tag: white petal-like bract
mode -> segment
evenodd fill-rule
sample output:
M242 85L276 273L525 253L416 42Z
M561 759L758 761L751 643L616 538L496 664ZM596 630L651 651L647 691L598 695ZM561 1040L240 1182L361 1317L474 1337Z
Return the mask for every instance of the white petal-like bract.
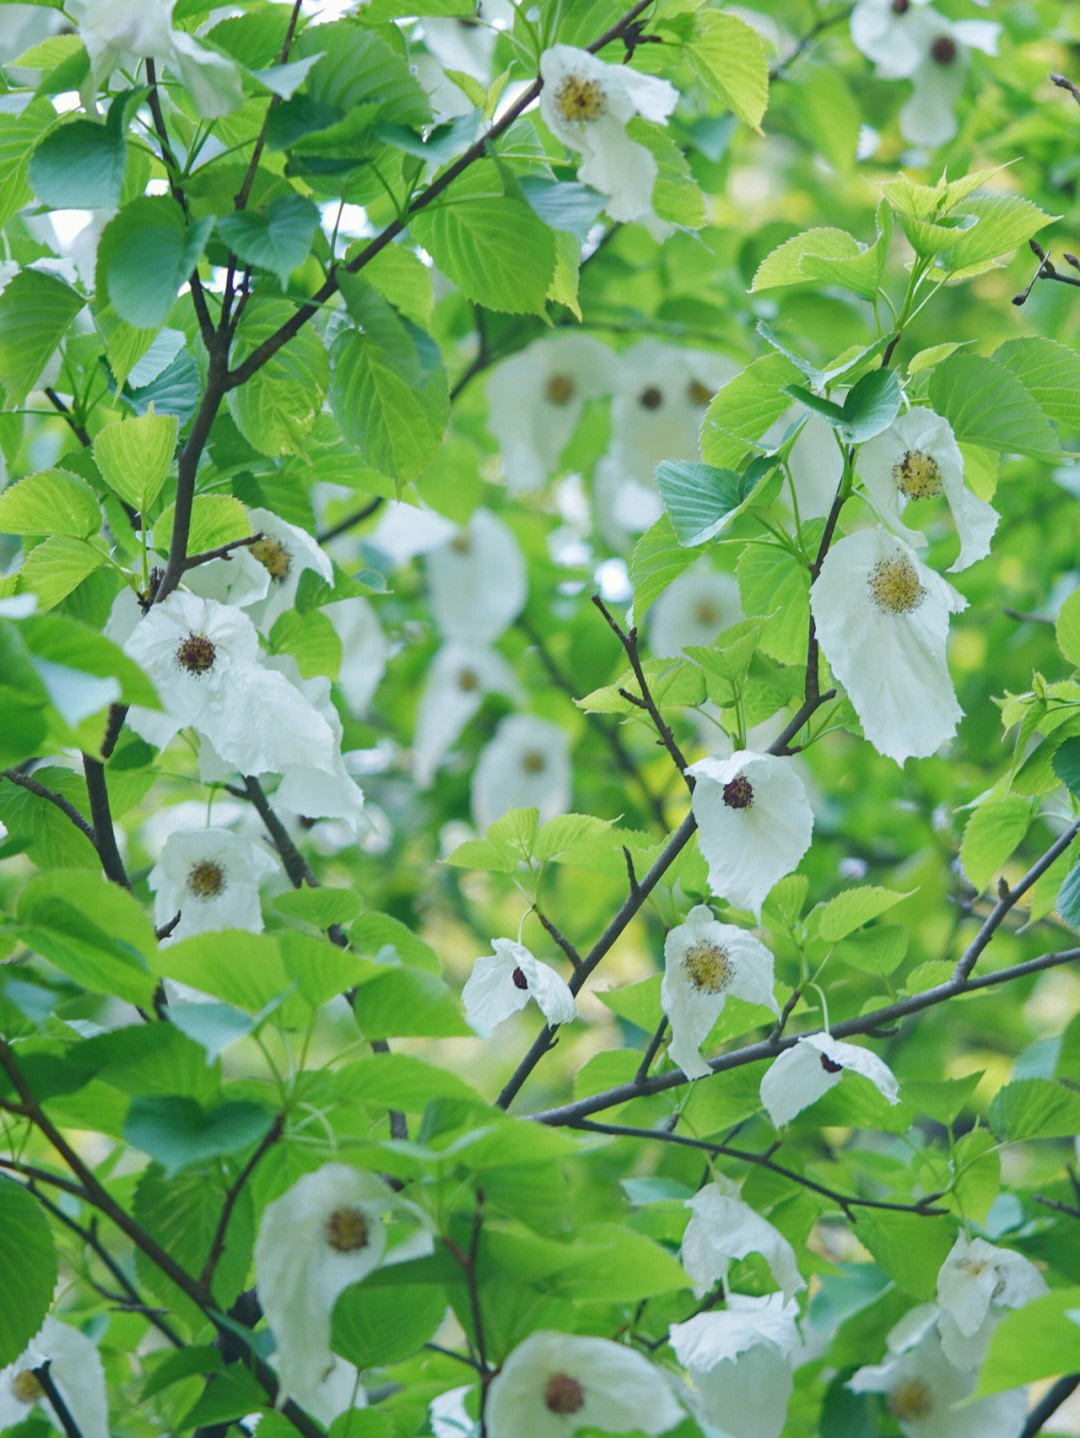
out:
M526 1006L530 999L535 999L549 1025L556 1026L573 1021L577 1014L576 1002L568 986L555 970L537 960L525 946L512 940L501 938L493 940L494 953L477 959L462 992L466 1020L478 1035L487 1038L503 1020Z
M799 1275L793 1247L771 1223L740 1198L735 1185L719 1179L703 1187L686 1203L693 1213L683 1236L679 1257L692 1282L696 1296L702 1298L717 1281L725 1285L731 1261L757 1252L763 1256L785 1299L790 1301L798 1291L806 1287L806 1281Z
M476 509L465 527L427 554L427 567L433 615L439 630L448 639L475 646L492 644L520 612L528 593L525 562L516 538L506 524L487 509Z
M825 1032L803 1037L779 1055L762 1078L760 1089L762 1103L775 1127L780 1127L813 1103L841 1080L845 1072L855 1072L870 1080L890 1104L898 1102L898 1086L896 1078L886 1064L868 1049L836 1040Z
M49 1315L22 1355L0 1372L0 1431L4 1432L25 1423L37 1406L61 1434L69 1431L54 1412L32 1371L48 1361L49 1375L81 1438L108 1438L108 1407L104 1371L96 1345L78 1330Z
M159 927L168 924L179 912L180 920L170 936L178 939L204 932L230 928L261 932L263 924L258 885L278 868L268 852L233 832L216 827L172 834L165 843L159 859L148 875L148 884L155 893L155 922Z
M477 827L483 830L510 808L537 807L541 824L567 811L571 800L572 774L569 756L569 735L559 726L531 715L520 714L506 717L499 724L493 737L481 753L473 773L471 788L472 811Z
M688 1369L696 1397L696 1417L728 1438L779 1438L785 1423L787 1408L793 1387L794 1360L801 1343L796 1323L799 1308L776 1293L760 1299L729 1293L724 1311L701 1313L683 1323L671 1325L669 1340L678 1360Z

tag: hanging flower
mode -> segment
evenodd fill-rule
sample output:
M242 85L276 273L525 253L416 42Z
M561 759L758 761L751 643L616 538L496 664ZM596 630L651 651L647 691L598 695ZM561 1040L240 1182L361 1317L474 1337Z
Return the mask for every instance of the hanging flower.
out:
M555 970L535 959L526 947L512 940L502 938L493 940L494 953L477 959L462 992L466 1020L480 1037L490 1038L495 1028L507 1018L525 1007L534 998L548 1024L553 1027L571 1022L578 1015L575 1000L568 986Z
M334 580L332 563L311 535L300 527L286 522L268 510L256 507L249 510L248 517L254 531L263 537L250 547L250 554L267 572L270 581L267 598L252 606L250 611L253 621L262 632L268 633L279 615L294 607L300 578L305 570L312 570L332 586Z
M943 1352L950 1361L960 1367L977 1367L981 1361L985 1344L1003 1308L1019 1308L1047 1291L1046 1283L1033 1263L1018 1253L992 1245L982 1238L971 1239L961 1232L938 1274L937 1287L938 1302L942 1311L939 1324Z
M856 465L874 507L885 525L908 544L920 548L927 543L924 535L905 526L900 517L908 502L944 494L953 514L961 544L959 556L950 567L950 572L964 569L986 555L999 517L991 505L973 495L963 483L963 459L948 422L927 408L915 408L898 417L889 428L861 447Z
M669 931L665 941L665 970L661 987L661 1002L673 1034L667 1053L689 1079L704 1077L712 1071L700 1055L700 1048L722 1011L729 994L750 1003L766 1006L780 1016L773 990L773 956L760 941L742 929L717 922L709 908L701 904L692 909L683 923Z
M903 764L908 757L928 757L953 735L961 715L946 663L949 614L963 610L968 602L933 571L922 564L907 545L878 528L846 536L831 548L810 591L810 605L821 647L833 671L847 691L867 738L878 751Z
M649 642L653 653L660 657L675 657L688 645L710 645L722 630L743 618L737 583L732 576L716 572L705 562L699 562L677 577L654 603L649 613Z
M558 43L540 55L539 68L543 86L540 98L541 115L552 133L568 147L582 153L577 179L607 197L606 210L612 220L628 222L652 218L652 194L658 171L657 161L646 147L628 138L625 125L635 114L654 122L665 123L678 101L678 91L667 81L637 72L625 65L607 64L586 51Z
M869 1050L835 1040L826 1032L798 1038L795 1044L781 1053L763 1076L760 1091L761 1100L774 1126L779 1128L839 1083L845 1072L854 1072L870 1080L890 1104L898 1102L898 1082L889 1067Z
M688 1369L695 1391L695 1415L703 1424L714 1426L729 1438L778 1438L784 1427L788 1402L792 1393L794 1360L801 1344L796 1322L799 1308L776 1293L760 1299L728 1293L724 1311L700 1313L684 1323L672 1325L668 1338L679 1362Z
M67 0L67 11L75 23L90 60L90 70L81 91L84 104L92 110L101 84L124 58L160 60L174 70L190 93L201 119L220 118L238 107L243 100L239 68L233 60L208 48L188 34L172 29L172 14L176 0Z
M792 1246L775 1227L739 1197L737 1187L722 1175L703 1187L686 1204L693 1212L683 1236L679 1259L692 1282L696 1297L703 1297L717 1281L727 1287L727 1276L731 1261L755 1252L763 1256L786 1301L791 1301L795 1293L806 1287L806 1281L799 1274Z
M332 700L330 681L322 675L303 679L292 655L278 655L267 660L267 669L283 674L308 702L313 710L326 724L333 736L334 746L328 761L315 765L302 761L279 765L280 781L275 792L275 803L305 818L341 819L356 833L361 823L364 800L363 793L346 768L341 749L343 725Z
M353 716L359 718L364 716L383 676L389 651L389 646L372 605L365 597L359 595L325 604L321 611L333 627L341 643L342 656L336 682Z
M708 865L712 892L737 907L747 909L760 916L761 905L774 885L797 866L811 842L813 818L801 780L788 759L740 750L724 761L712 756L689 766L685 772L696 779L691 805L698 827L700 850Z
M480 709L485 695L499 693L519 703L524 696L510 666L500 653L484 646L450 642L441 648L432 663L418 708L413 748L415 778L421 789L430 785L441 762L465 727Z
M554 471L560 456L580 420L586 401L612 391L619 361L613 350L582 333L562 329L550 337L538 339L494 368L487 383L488 427L498 444L507 492L515 494L541 487Z
M492 739L481 752L472 776L471 793L472 812L477 826L481 831L510 808L537 807L541 824L567 811L571 799L572 781L568 736L561 727L531 715L510 715L500 722Z
M654 479L645 484L632 477L631 470L636 467L627 457L623 447L617 440L598 463L594 474L593 493L596 529L610 548L617 553L624 552L634 541L635 537L651 526L664 512L661 498Z
M914 1331L904 1320L889 1334L890 1355L881 1364L860 1367L846 1385L855 1392L883 1393L886 1406L908 1438L1018 1438L1026 1422L1026 1390L1012 1390L965 1403L977 1384L977 1371L961 1369L950 1363L942 1350L940 1338L932 1324L914 1329L915 1341L900 1348L898 1330Z
M333 766L336 743L329 724L285 677L259 663L258 636L250 618L238 610L177 589L135 625L122 647L151 677L166 712L164 716L147 710L132 710L129 718L136 732L162 747L181 727L191 726L206 737L222 760L240 773L280 772L286 764L306 764L328 769Z
M49 1315L38 1332L15 1362L0 1370L0 1433L21 1426L36 1409L62 1434L67 1431L53 1410L34 1371L49 1362L49 1377L82 1438L108 1438L108 1410L104 1371L96 1345L76 1329Z
M263 924L258 885L278 869L269 853L226 829L208 828L197 831L173 833L166 841L157 864L151 869L147 882L155 894L155 924L165 926L179 913L180 920L170 937L185 938L195 934L229 928L261 933Z
M291 1396L303 1407L318 1400L327 1372L339 1362L330 1351L332 1310L339 1295L379 1266L387 1249L386 1219L403 1214L427 1224L419 1209L396 1195L377 1177L342 1163L330 1163L303 1177L264 1209L253 1251L257 1294L276 1341L280 1378L279 1407Z
M632 1349L605 1339L537 1330L513 1350L488 1388L485 1415L488 1438L565 1438L583 1428L597 1428L606 1432L640 1432L654 1436L673 1427L685 1416L662 1371Z
M486 645L494 642L519 613L527 596L527 580L524 559L513 532L488 509L476 509L466 526L428 554L427 565L433 615L438 628L446 638L468 644Z

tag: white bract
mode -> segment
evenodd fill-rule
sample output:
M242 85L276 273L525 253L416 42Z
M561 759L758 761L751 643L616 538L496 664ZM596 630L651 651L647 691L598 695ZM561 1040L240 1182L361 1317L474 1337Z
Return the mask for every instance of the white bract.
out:
M685 1416L663 1372L634 1350L606 1339L539 1330L531 1334L511 1352L488 1389L485 1411L487 1438L567 1438L581 1428L589 1427L608 1432L641 1432L653 1436L669 1430Z
M812 841L813 816L800 777L788 759L740 750L727 759L707 758L689 766L685 772L696 779L691 803L697 824L700 850L707 863L712 891L736 907L752 910L759 918L762 903L774 885L797 866Z
M280 1376L279 1407L291 1396L303 1407L327 1401L322 1386L324 1375L337 1362L330 1349L332 1311L339 1294L379 1266L387 1249L386 1218L401 1213L422 1219L419 1209L396 1196L377 1176L340 1163L331 1163L305 1175L263 1211L254 1250L257 1296L276 1340Z
M329 759L319 764L310 764L301 758L294 762L278 765L281 780L275 792L275 803L305 818L326 818L343 820L356 833L361 823L364 800L363 793L347 770L341 750L343 726L332 700L330 680L322 676L302 679L295 658L286 653L267 659L267 669L283 674L306 699L315 713L324 721L333 736L334 746Z
M501 654L482 645L451 642L441 648L432 662L418 708L413 748L415 779L422 789L429 786L441 762L465 727L480 709L485 695L500 693L520 703L524 696L511 667Z
M188 34L172 28L172 14L176 0L67 0L66 9L77 27L88 54L91 68L81 90L84 104L93 109L99 87L125 57L136 60L150 58L163 62L176 72L189 91L199 116L210 120L228 114L243 102L239 68L233 60L208 48Z
M577 1015L575 999L568 986L555 970L537 960L525 946L512 940L501 938L493 940L494 953L477 959L462 992L466 1020L478 1035L487 1039L504 1019L524 1008L531 998L535 1000L549 1025L555 1027L572 1021Z
M363 716L384 674L389 653L389 646L373 607L367 599L360 595L334 601L322 607L322 613L329 620L340 640L342 655L336 682L355 718Z
M749 1253L759 1253L763 1256L785 1299L790 1301L798 1291L806 1287L806 1282L799 1274L792 1246L775 1227L740 1198L736 1186L728 1180L719 1177L686 1202L693 1215L683 1235L679 1258L692 1283L696 1297L703 1297L717 1281L727 1287L727 1275L732 1260L745 1258Z
M471 805L476 826L483 831L510 808L537 807L541 824L568 810L571 798L572 784L568 734L559 726L532 715L510 715L500 722L492 739L481 752L473 773L471 788Z
M721 631L743 619L737 583L732 576L717 572L700 561L676 578L652 606L649 615L649 642L653 653L660 657L675 657L688 645L710 645Z
M226 829L208 828L197 831L173 833L166 841L157 864L151 869L147 882L155 894L155 922L160 928L180 914L180 921L170 936L176 938L228 928L262 932L263 922L259 898L259 884L276 871L277 865L267 852Z
M611 391L615 387L618 358L612 350L583 333L565 330L537 340L495 367L487 383L488 427L498 444L506 487L511 495L540 487L554 472L559 457L578 424L586 401Z
M972 1339L1005 1308L1018 1308L1047 1291L1045 1282L1035 1265L1018 1253L997 1247L978 1237L971 1239L961 1232L938 1274L937 1295L944 1319L940 1324L943 1351L953 1363L964 1367L972 1357L976 1364L981 1356L981 1343L970 1350L963 1340Z
M515 536L505 523L483 507L475 511L465 527L427 554L427 568L434 619L444 637L467 644L485 645L494 642L519 613L527 597L527 579L524 559Z
M885 525L911 546L922 547L928 542L923 534L904 525L901 516L909 501L944 495L953 515L961 545L959 555L949 572L964 569L986 555L999 518L994 508L968 491L963 481L964 461L948 422L927 408L915 408L898 417L889 428L860 447L856 466L875 509Z
M696 1394L695 1415L711 1434L715 1429L722 1438L779 1438L784 1426L788 1402L792 1391L794 1360L801 1344L796 1322L799 1308L776 1293L760 1299L729 1293L724 1311L701 1313L683 1323L670 1326L669 1340L678 1360L688 1369Z
M305 570L312 570L329 584L333 585L333 565L313 537L300 527L289 523L267 510L257 507L249 510L248 517L254 531L263 535L248 551L267 573L270 581L266 598L251 606L251 617L261 631L268 633L279 616L294 606L300 578Z
M898 1102L898 1082L889 1067L869 1050L836 1040L825 1032L799 1038L795 1044L779 1055L762 1078L760 1092L762 1103L775 1127L779 1128L837 1084L846 1072L854 1072L870 1080L890 1104Z
M136 624L122 647L151 677L166 713L133 709L128 716L134 730L161 747L182 727L190 726L206 737L223 762L244 774L279 772L288 764L306 764L332 771L337 744L330 726L288 679L259 663L258 635L250 619L240 611L177 589Z
M810 605L821 647L837 679L844 685L868 741L880 752L903 764L908 757L927 757L953 735L961 715L946 663L949 616L966 608L967 601L941 577L921 563L906 544L878 528L859 531L840 540L830 550L810 591Z
M22 1355L0 1372L0 1431L4 1432L26 1422L36 1407L61 1434L68 1431L54 1412L34 1372L47 1361L49 1377L82 1438L108 1438L108 1410L104 1371L96 1345L79 1331L49 1315Z
M936 1327L923 1326L910 1346L899 1347L896 1341L899 1330L913 1331L903 1320L889 1336L891 1353L882 1363L859 1368L847 1384L854 1391L883 1393L888 1411L895 1417L905 1438L1006 1438L1018 1438L1026 1420L1026 1391L1012 1390L964 1403L976 1386L977 1372L955 1367L944 1354Z
M711 1073L699 1050L723 1009L728 995L780 1012L773 991L773 956L757 938L739 928L717 922L709 908L701 904L692 909L684 922L668 932L665 942L665 969L661 987L661 1003L673 1032L668 1054L690 1080Z
M604 194L609 218L625 222L652 219L652 194L658 171L657 161L646 147L628 138L626 123L637 114L652 122L666 122L678 99L678 91L666 80L638 73L627 65L607 64L586 51L558 43L540 55L539 67L543 85L540 98L541 115L552 132L568 147L583 153L577 174L579 181Z

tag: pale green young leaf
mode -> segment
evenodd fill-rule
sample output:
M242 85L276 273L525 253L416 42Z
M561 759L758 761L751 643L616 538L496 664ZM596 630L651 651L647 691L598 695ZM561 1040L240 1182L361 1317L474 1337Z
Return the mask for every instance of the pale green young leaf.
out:
M687 45L687 57L703 83L726 103L737 116L750 126L758 129L768 104L769 78L764 46L757 32L739 16L711 9L702 9L695 16L692 36Z
M729 469L719 469L707 464L664 460L657 469L658 487L680 543L687 546L697 546L715 537L756 498L776 466L768 457L753 461L741 475Z
M838 942L911 895L875 886L864 886L843 892L827 902L816 914L816 931L820 938L831 943Z
M177 439L178 425L176 416L155 414L152 409L145 414L103 427L95 437L93 447L94 458L106 482L121 498L144 514L152 507L159 494L171 467Z
M1031 822L1032 808L1030 801L1017 794L1009 794L985 801L971 814L965 827L960 852L961 864L971 883L981 892L1024 838Z
M414 239L430 253L437 266L470 300L489 309L511 313L542 313L556 270L555 234L523 202L502 195L443 203L420 212L409 222Z
M805 659L809 627L809 572L790 553L773 546L755 545L745 547L735 567L743 608L748 615L765 617L759 641L761 650L783 664L796 664Z
M190 555L221 546L235 539L251 535L253 530L244 505L231 495L217 494L196 495L193 501L187 550ZM162 553L168 553L172 534L175 506L171 505L164 510L155 523L152 536L155 549Z
M441 367L430 368L420 382L401 371L401 366L389 352L367 335L349 331L340 335L333 346L333 376L330 388L330 404L346 438L356 445L367 462L402 485L417 478L434 458L444 433L448 411L447 381Z
M878 262L874 247L862 245L846 231L830 227L823 227L807 231L786 241L766 256L755 273L750 290L756 291L793 285L830 283L849 289L869 299L877 290Z
M1080 589L1076 589L1067 598L1059 611L1055 624L1055 636L1061 653L1068 662L1080 668Z
M86 481L64 470L50 468L9 485L0 495L0 531L14 535L57 535L86 540L101 529L101 512L97 498Z
M69 594L85 579L107 561L107 555L89 541L62 536L51 536L30 550L18 575L17 588L20 593L31 592L37 595L40 610L51 609Z
M329 357L315 327L306 325L244 384L231 390L227 400L232 417L247 441L261 453L274 457L300 452L305 438L320 415L329 380ZM295 313L292 305L283 300L255 300L246 307L232 343L230 363L237 367Z
M642 536L635 547L631 562L631 576L634 588L634 605L636 618L640 621L651 606L675 579L693 563L697 556L679 542L669 515L665 512Z
M1080 357L1075 350L1054 340L1039 336L1027 336L1007 341L995 350L992 357L994 362L1005 366L1018 378L1049 420L1067 435L1080 429Z
M1080 1287L1071 1286L1034 1298L1019 1308L1006 1312L994 1328L974 1396L979 1397L1016 1388L1041 1379L1074 1372L1080 1367L1080 1326L1071 1315L1080 1309Z
M929 386L930 399L934 410L948 420L958 441L967 441L1006 453L1013 452L1037 458L1053 459L1060 451L1058 439L1039 406L1018 378L1005 366L978 355L956 354L945 360L934 369Z
M0 1176L0 1285L5 1296L0 1315L0 1366L6 1366L15 1362L39 1328L50 1308L58 1273L58 1262L50 1226L38 1201L23 1185L6 1176Z
M782 417L791 406L791 398L784 391L784 386L800 381L800 370L784 357L774 353L757 359L720 389L709 404L701 434L702 460L718 468L738 468L747 452L774 422Z
M0 294L0 381L6 389L8 406L20 405L38 380L85 302L75 289L56 276L41 270L23 269L11 279Z
M1080 1091L1054 1080L1033 1078L1017 1080L1000 1089L992 1101L989 1116L990 1125L999 1138L1009 1141L1042 1138L1073 1138L1080 1130Z

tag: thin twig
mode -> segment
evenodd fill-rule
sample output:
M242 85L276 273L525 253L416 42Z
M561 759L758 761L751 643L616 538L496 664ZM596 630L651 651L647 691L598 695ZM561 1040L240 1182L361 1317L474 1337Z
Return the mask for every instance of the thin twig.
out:
M7 769L0 772L0 778L6 779L58 808L84 835L96 849L96 841L93 827L77 809L63 796L49 789L38 781L16 769Z
M278 1114L270 1128L258 1145L227 1192L211 1244L207 1259L198 1281L209 1291L215 1269L225 1249L226 1233L233 1209L244 1186L262 1157L281 1138L284 1128L284 1114Z
M538 905L534 903L533 912L544 929L558 946L570 962L575 971L581 968L582 960L577 951L571 943L540 909Z
M46 386L43 392L53 406L64 419L71 431L84 447L89 448L92 442L88 431L77 420L69 407L53 388Z
M183 562L182 573L216 559L229 559L233 551L239 548L250 547L261 541L264 535L260 532L231 541L217 548L205 551L186 557Z
M655 1032L650 1040L634 1078L634 1082L640 1084L647 1079L652 1063L660 1049L667 1029L668 1021L665 1014L661 1019Z
M316 540L321 546L351 529L376 513L385 502L383 496L376 496L361 508L351 513L341 520L316 534Z
M1080 1221L1080 1209L1067 1204L1061 1201L1048 1198L1036 1194L1032 1196L1034 1201L1048 1208L1076 1219Z
M1053 84L1068 91L1076 101L1080 105L1080 89L1072 82L1063 75L1058 73L1051 73L1049 77Z
M789 54L770 69L769 78L771 83L784 79L789 68L809 47L821 32L834 25L847 20L850 16L854 7L849 5L829 16L821 18L807 33L802 36Z
M239 192L234 198L235 210L244 210L256 175L261 154L265 144L270 117L273 111L281 101L281 97L275 92L271 96L263 122L255 144L250 162ZM288 59L301 7L301 0L294 0L293 6L278 63L283 66Z
M1054 1414L1080 1385L1080 1374L1070 1374L1057 1380L1038 1403L1032 1408L1020 1433L1018 1438L1034 1438Z
M104 764L84 752L82 756L84 773L93 826L94 843L106 876L110 881L130 890L131 884L118 849L111 812Z
M83 1438L82 1433L57 1388L50 1374L51 1359L46 1359L42 1364L31 1370L67 1438Z

